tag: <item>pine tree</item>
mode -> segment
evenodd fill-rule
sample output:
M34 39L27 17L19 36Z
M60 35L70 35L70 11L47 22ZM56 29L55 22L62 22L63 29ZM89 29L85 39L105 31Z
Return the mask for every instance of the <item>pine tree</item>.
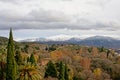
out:
M36 62L33 52L30 57L30 60L31 64L35 64L36 66Z
M15 55L16 62L18 65L22 64L22 57L20 53L20 51L16 51L16 57Z
M107 59L109 57L110 51L111 50L107 50Z
M69 80L69 77L67 64L65 64L65 72L64 76L65 80Z
M57 77L57 71L56 67L53 63L52 61L49 61L46 68L45 74L45 78L49 77L49 76L53 77Z
M12 29L10 29L9 38L7 49L7 62L6 75L6 80L16 80L16 65L14 51L14 44L12 32Z
M60 68L59 75L59 80L65 80L64 76L65 70L65 68L63 62L61 60L60 64Z
M28 56L27 58L27 62L30 62L30 58Z

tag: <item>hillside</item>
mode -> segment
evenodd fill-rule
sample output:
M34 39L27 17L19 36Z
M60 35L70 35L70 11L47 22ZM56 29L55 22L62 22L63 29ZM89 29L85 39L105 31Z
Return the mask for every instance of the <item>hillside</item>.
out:
M81 45L90 46L103 47L116 49L120 49L120 40L109 37L103 36L92 36L94 37L90 37L83 39L81 39L77 37L78 38L75 37L67 39L62 39L63 37L59 39L56 40L56 38L51 39L53 38L50 39L42 38L28 39L20 41L22 42L36 42L46 44L72 44Z
M6 45L8 41L8 38L4 37L1 37L0 35L0 45Z
M66 44L68 43L62 44L42 44L34 42L27 42L17 43L15 41L15 58L18 65L18 73L22 74L21 70L28 69L36 70L37 72L34 74L30 76L32 76L36 75L36 73L41 74L36 78L40 78L42 80L59 80L60 70L60 65L66 65L68 71L65 71L69 77L69 80L109 80L119 80L120 76L120 71L119 73L120 67L120 58L119 54L116 53L114 49L110 49L102 47L87 46L72 44ZM0 50L0 59L1 63L5 63L4 66L6 63L6 55L7 51L5 46L7 45L3 44ZM1 42L7 43L7 38L0 38L3 39L1 40L6 39L6 41ZM92 40L96 38L94 38L89 38L85 40ZM5 77L5 73L3 74L1 73L0 76L3 75L1 76ZM95 40L99 40L98 36ZM1 66L0 71L1 69L1 68L5 68ZM52 73L53 71L57 71L53 73ZM53 76L53 74L55 75L57 76ZM33 65L34 62L35 65ZM31 65L32 64L32 66L28 66ZM65 66L62 67L65 68ZM25 75L27 75L26 72ZM71 39L74 40L76 39ZM31 57L32 55L32 59ZM21 78L20 76L19 78ZM32 80L34 80L33 78Z

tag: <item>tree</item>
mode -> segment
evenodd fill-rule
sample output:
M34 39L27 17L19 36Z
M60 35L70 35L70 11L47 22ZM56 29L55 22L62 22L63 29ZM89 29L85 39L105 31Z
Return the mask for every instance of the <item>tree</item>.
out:
M5 76L6 68L6 56L7 55L4 54L0 55L0 80L5 80Z
M59 75L59 80L65 80L64 76L65 70L65 68L63 62L61 60L60 64L60 68Z
M107 50L107 59L109 57L110 51L111 50Z
M19 45L15 44L15 51L20 49Z
M68 72L69 74L67 64L65 64L65 71L64 76L65 80L69 80L69 75Z
M36 62L33 52L30 57L30 60L31 64L36 64Z
M28 52L29 45L26 44L24 48L24 50L27 54Z
M16 57L15 55L16 62L19 66L22 62L22 57L20 53L20 51L16 51Z
M14 51L14 44L12 32L12 29L10 29L9 38L7 49L7 62L6 75L6 80L16 80L16 65Z
M18 80L41 80L42 78L41 73L39 71L35 66L28 63L23 66L20 66L19 71L19 75L17 79Z
M100 79L102 72L100 68L96 68L95 70L94 68L94 73L96 80L100 80Z
M74 75L73 80L79 80L79 78L75 76Z
M30 62L30 59L28 55L27 60L27 62Z
M90 70L91 63L91 59L87 58L89 57L85 57L81 59L81 67L82 65L83 69L88 70Z
M46 68L45 74L45 78L50 77L48 76L55 77L57 78L57 71L56 67L53 63L52 61L49 61Z

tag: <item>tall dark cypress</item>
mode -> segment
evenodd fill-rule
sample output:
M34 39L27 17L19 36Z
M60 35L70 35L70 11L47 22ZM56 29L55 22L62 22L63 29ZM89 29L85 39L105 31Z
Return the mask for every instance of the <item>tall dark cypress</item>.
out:
M59 75L59 80L65 80L65 76L64 78L65 74L64 76L65 70L65 68L63 62L61 60L60 64L60 68Z
M14 51L14 44L12 32L12 29L10 29L9 38L7 49L7 63L6 76L6 80L16 80L16 65Z
M33 52L30 57L30 60L31 64L35 64L36 66L36 63L35 58Z
M57 77L57 71L56 67L52 61L49 61L46 68L45 74L45 78L49 77L49 76L53 77Z
M69 74L67 64L65 64L65 75L64 73L65 80L69 80Z
M22 57L20 53L20 51L16 51L16 53L14 54L16 54L15 58L17 65L23 64L22 63Z

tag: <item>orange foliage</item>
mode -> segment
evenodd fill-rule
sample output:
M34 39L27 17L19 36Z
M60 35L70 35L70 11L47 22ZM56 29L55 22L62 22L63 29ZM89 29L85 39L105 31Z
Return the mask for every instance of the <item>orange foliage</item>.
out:
M100 58L101 58L105 59L106 57L106 53L105 52L101 52L100 54Z
M82 69L89 70L90 69L91 61L89 58L85 57L83 58L82 58L80 62L82 67L84 68Z
M80 48L79 53L79 54L88 53L88 50L85 48Z
M45 58L41 60L40 65L43 66L47 64L50 60L50 58Z
M92 51L93 56L97 56L98 54L98 50L95 46L94 48L93 46Z
M60 59L63 55L64 54L60 51L57 50L53 51L50 53L51 58L55 60L56 60Z

